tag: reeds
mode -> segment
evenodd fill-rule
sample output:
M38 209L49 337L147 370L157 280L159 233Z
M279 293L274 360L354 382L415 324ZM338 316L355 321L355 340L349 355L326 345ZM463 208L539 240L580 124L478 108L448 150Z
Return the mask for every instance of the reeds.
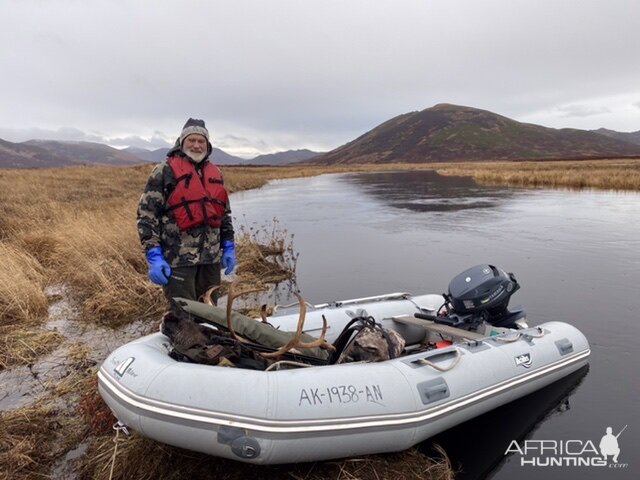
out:
M62 342L62 336L56 332L43 330L38 328L20 326L13 326L11 327L0 327L0 372L14 365L30 365L43 355L51 352Z
M16 246L0 242L0 257L2 261L2 267L0 271L0 327L30 322L45 314L47 310L47 302L44 292L46 275L45 270L39 262L28 252Z
M114 461L114 436L105 437L93 447L90 462L84 464L81 479L110 480L112 463L114 480L196 479L209 480L244 480L248 478L279 480L320 480L331 479L354 480L453 480L454 476L452 467L445 453L440 449L440 457L435 460L427 457L415 448L403 452L359 457L332 461L272 466L257 466L209 456L161 444L144 438L135 433L128 437L118 436L118 445Z
M610 160L556 161L532 162L490 162L441 165L436 171L442 175L465 176L472 176L478 183L522 187L533 187L614 190L640 191L640 159L630 160Z
M56 461L69 450L80 442L87 432L86 427L73 416L65 415L54 401L46 404L40 403L33 406L10 412L0 412L0 476L0 480L16 480L40 478L50 478L51 470Z

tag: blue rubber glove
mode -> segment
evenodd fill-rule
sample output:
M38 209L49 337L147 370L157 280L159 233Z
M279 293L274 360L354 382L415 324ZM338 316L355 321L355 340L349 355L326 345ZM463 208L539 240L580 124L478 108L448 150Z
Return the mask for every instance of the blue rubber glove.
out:
M235 245L233 241L229 240L222 241L222 256L221 263L224 270L225 275L230 275L233 271L236 265L235 249Z
M158 285L164 286L168 284L171 273L171 268L164 258L161 247L153 247L147 251L146 256L149 268L148 275L152 282Z

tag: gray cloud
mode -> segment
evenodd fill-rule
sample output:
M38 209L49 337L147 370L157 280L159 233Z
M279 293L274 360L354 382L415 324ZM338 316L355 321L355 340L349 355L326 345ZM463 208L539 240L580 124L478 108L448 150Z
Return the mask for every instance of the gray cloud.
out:
M0 127L0 138L7 139L14 142L22 142L34 139L65 141L79 141L101 143L110 145L117 148L131 146L153 150L154 149L170 147L173 143L170 138L160 132L156 132L149 138L143 138L138 136L116 137L112 137L104 135L98 132L84 132L76 128L64 127L54 130L36 128L26 129L18 129L4 128Z
M570 105L558 107L559 113L560 111L563 117L588 117L596 115L600 115L606 113L610 113L610 109L608 107L604 106L595 107L587 105Z
M640 39L640 3L623 0L608 0L604 15L601 0L514 2L510 0L459 1L389 0L366 0L302 2L298 0L174 1L127 2L59 0L2 1L3 27L0 31L0 65L11 74L0 77L0 87L5 96L0 104L0 131L41 129L56 132L69 126L123 145L129 141L141 146L173 141L189 116L206 119L211 135L229 150L299 148L331 149L394 116L445 102L485 108L519 120L534 118L543 125L632 130L640 129L640 112L629 115L629 108L615 105L613 99L622 95L637 98L640 93L640 62L633 62ZM567 106L595 104L609 108L608 114L577 116Z

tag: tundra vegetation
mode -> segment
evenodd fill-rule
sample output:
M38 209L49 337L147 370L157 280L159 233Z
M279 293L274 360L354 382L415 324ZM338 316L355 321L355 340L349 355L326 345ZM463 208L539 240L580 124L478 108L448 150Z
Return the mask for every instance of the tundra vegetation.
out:
M97 393L95 373L103 357L121 341L156 330L165 306L162 292L146 278L146 263L139 246L135 225L135 207L152 166L143 165L134 167L74 167L51 170L0 170L0 258L4 259L0 275L0 385L11 375L35 386L24 406L7 406L12 387L0 389L0 480L54 477L142 479L221 478L366 478L453 478L454 473L443 451L437 459L428 458L416 449L400 453L309 464L259 468L162 445L135 434L114 443L113 418ZM441 174L471 176L484 183L520 186L640 190L640 160L612 160L602 161L525 162L258 167L223 167L225 179L230 192L260 187L270 180L333 173L402 170L434 170ZM292 237L273 219L260 226L243 225L241 220L236 222L238 233L238 276L255 288L294 281L296 256ZM54 364L57 374L49 375L42 367ZM119 451L112 462L115 444Z

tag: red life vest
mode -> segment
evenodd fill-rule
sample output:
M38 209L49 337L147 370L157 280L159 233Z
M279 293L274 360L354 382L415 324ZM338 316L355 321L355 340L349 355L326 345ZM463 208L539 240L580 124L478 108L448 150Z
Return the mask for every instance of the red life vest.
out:
M228 202L228 194L222 182L222 176L220 170L214 165L209 162L205 162L202 168L202 177L198 174L193 163L183 157L173 156L167 160L177 181L175 189L171 193L167 201L168 209L172 211L181 231L185 231L208 222L211 227L219 228Z

